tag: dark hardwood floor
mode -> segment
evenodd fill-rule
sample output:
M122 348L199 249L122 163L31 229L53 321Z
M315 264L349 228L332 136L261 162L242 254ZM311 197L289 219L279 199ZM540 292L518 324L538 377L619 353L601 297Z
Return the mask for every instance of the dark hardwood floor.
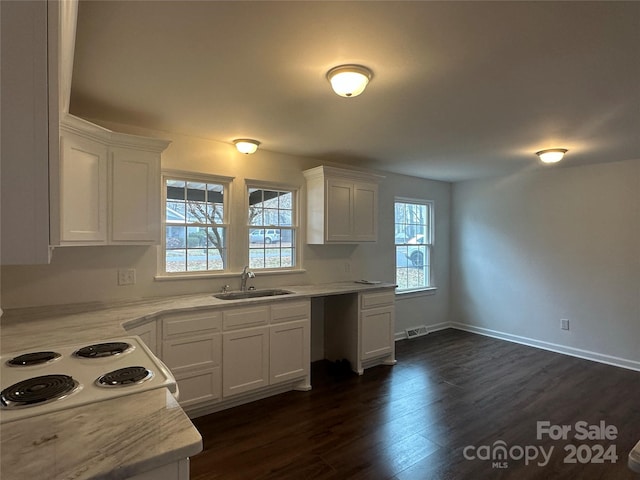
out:
M204 451L191 459L191 479L392 479L397 480L492 479L639 479L627 467L627 454L640 438L640 373L451 329L397 343L397 366L368 369L363 376L330 374L327 361L312 364L312 392L291 392L193 420L204 439ZM575 440L575 423L581 421L615 426L619 432L615 440ZM606 449L613 444L618 458L616 463L563 463L570 449L578 451L577 459L586 461L598 455L598 443ZM536 439L538 420L571 427L567 440ZM491 460L466 459L464 454L489 455L502 439L508 449L507 468L494 467ZM518 455L525 450L533 457L534 447L539 457L527 463ZM548 464L541 466L540 446L548 453Z

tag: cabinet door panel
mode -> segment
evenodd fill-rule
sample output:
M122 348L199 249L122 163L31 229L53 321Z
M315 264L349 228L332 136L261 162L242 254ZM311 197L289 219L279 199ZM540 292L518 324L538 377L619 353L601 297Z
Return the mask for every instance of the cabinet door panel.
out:
M199 404L213 401L221 398L221 369L220 366L205 370L186 371L175 375L178 384L179 392L179 404L184 408Z
M275 325L270 328L270 383L275 384L292 380L306 376L308 373L310 362L310 340L309 333L310 329L308 319Z
M382 356L387 355L393 352L394 332L394 307L384 307L361 312L360 316L361 322L361 360L365 360Z
M131 328L126 328L126 331L130 334L139 336L144 343L156 356L160 357L157 340L157 322L154 320L139 326Z
M327 179L326 212L326 241L348 241L352 240L353 189L353 183L339 180Z
M107 239L107 147L97 142L70 134L66 134L61 140L62 144L62 154L60 160L60 196L61 242L85 242L106 243Z
M259 327L227 333L223 334L223 396L227 397L269 385L269 327Z
M354 200L353 231L354 239L358 241L377 241L377 218L378 214L377 201L377 185L373 184L364 184L356 183L354 189Z
M139 242L160 243L160 186L159 171L160 155L156 153L120 148L112 148L113 161L112 180L112 241L117 242Z

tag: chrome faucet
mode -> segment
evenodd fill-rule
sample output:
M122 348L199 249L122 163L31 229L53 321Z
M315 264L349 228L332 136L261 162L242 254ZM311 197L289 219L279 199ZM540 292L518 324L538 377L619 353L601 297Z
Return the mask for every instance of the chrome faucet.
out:
M255 274L250 270L249 271L249 266L245 266L241 275L241 285L240 290L245 292L247 288L246 284L248 278L255 278Z

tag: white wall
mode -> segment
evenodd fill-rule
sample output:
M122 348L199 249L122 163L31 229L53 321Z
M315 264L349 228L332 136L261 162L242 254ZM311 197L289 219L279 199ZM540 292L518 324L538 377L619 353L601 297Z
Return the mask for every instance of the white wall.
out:
M55 249L51 264L38 266L2 266L2 308L11 308L83 302L105 302L159 296L218 291L225 284L239 288L239 273L245 261L243 247L234 242L235 249L230 250L231 263L237 271L234 277L164 281L155 281L157 248L140 246L86 247L67 247ZM303 263L306 273L279 275L258 275L254 283L258 287L330 282L366 278L394 282L393 217L393 202L395 195L413 196L435 200L437 221L435 263L439 289L436 295L398 301L397 332L414 325L446 321L448 316L449 210L450 184L381 172L387 177L380 186L380 237L377 243L357 245L303 246ZM232 236L243 239L246 227L240 219L244 218L245 178L285 183L304 187L303 170L319 165L321 161L275 153L262 149L250 156L239 154L231 144L135 127L98 122L116 131L165 138L173 141L162 157L162 167L235 177L232 186ZM136 268L136 285L117 286L117 272L119 268Z
M497 179L456 183L452 191L453 216L452 229L452 320L474 330L523 340L536 345L636 368L640 368L640 160L570 168L554 168ZM570 319L570 331L560 330L560 318Z

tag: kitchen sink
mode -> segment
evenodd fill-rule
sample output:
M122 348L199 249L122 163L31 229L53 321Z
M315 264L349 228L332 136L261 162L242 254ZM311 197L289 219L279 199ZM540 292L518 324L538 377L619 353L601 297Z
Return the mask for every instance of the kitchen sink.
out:
M257 290L239 291L222 293L214 295L214 297L223 300L230 300L247 299L264 297L285 295L294 293L289 291L280 289L260 289L262 290Z

